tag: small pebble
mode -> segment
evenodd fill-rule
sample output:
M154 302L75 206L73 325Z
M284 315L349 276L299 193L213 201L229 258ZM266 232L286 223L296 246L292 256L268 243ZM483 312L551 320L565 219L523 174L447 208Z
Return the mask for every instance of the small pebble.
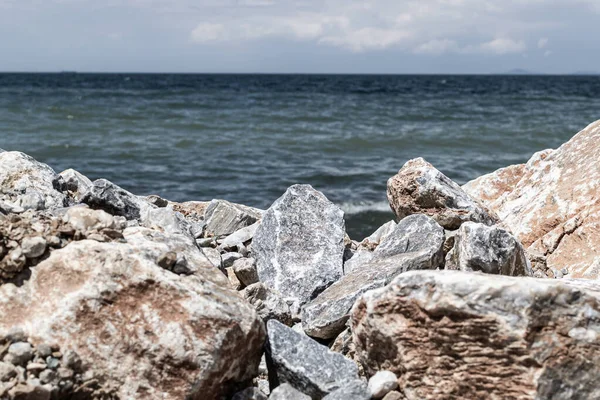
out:
M24 238L21 244L22 251L26 258L36 258L41 256L46 252L47 243L45 239L39 236L37 237L30 237Z
M50 383L56 379L57 375L56 371L50 370L44 370L39 374L39 378L42 383L45 384Z
M44 357L45 358L51 355L52 353L52 349L50 345L46 344L41 344L37 346L37 353L40 357Z
M12 344L11 344L8 350L8 355L12 356L11 358L11 362L16 365L23 365L32 359L34 354L32 346L27 342L17 342Z
M378 399L382 398L388 393L398 387L397 376L393 372L389 371L379 371L369 379L368 388L370 393L373 398Z

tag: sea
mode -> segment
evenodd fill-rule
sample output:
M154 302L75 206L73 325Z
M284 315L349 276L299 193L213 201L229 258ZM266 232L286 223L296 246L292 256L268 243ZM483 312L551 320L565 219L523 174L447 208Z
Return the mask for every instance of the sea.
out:
M386 182L409 159L422 157L460 184L505 166L525 162L536 151L557 147L600 116L600 76L433 75L338 75L190 74L91 74L76 73L26 74L0 73L0 78L0 149L22 151L53 167L58 172L71 167L93 179L105 178L138 195L155 194L174 201L224 199L266 209L294 183L311 184L344 210L347 230L352 238L360 240L393 217L386 199Z

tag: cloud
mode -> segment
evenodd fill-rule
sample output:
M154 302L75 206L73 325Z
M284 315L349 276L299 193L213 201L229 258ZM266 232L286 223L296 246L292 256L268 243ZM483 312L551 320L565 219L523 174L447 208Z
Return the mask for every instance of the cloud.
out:
M526 46L525 42L521 40L517 41L512 40L507 38L498 38L491 41L480 44L477 49L479 52L486 53L501 55L513 53L520 53L526 50Z
M403 42L412 37L410 32L397 29L381 29L373 27L367 27L356 30L343 32L335 36L326 36L320 39L319 43L345 48L355 52L361 52L369 50L380 50L385 49Z
M540 38L538 42L538 48L541 49L545 48L547 46L549 39L544 37L545 38Z
M435 39L419 45L415 48L414 52L418 54L427 54L438 55L450 52L458 52L461 50L456 42L457 41L446 39L439 40Z
M200 43L208 43L218 41L222 41L227 39L227 30L225 26L221 24L211 23L201 23L195 27L191 33L190 37L193 42Z

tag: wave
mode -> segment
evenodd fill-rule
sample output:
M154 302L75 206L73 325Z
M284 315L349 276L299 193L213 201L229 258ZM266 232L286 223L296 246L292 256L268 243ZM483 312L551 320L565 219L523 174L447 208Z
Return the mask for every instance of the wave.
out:
M360 202L348 202L340 204L339 206L345 213L349 215L370 212L381 212L392 213L388 201L362 201Z

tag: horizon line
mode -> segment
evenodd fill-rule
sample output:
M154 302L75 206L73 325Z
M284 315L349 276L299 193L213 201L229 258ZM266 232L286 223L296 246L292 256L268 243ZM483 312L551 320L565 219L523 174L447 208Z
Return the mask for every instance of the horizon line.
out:
M564 73L556 73L534 72L527 71L521 72L472 72L474 73L463 72L441 73L443 72L427 73L420 73L404 72L400 73L386 72L164 72L116 71L81 71L73 70L51 71L0 71L0 74L62 74L66 75L73 74L90 74L121 75L125 74L138 75L243 75L332 75L367 76L387 75L392 76L495 76L599 76L600 72L587 71Z

